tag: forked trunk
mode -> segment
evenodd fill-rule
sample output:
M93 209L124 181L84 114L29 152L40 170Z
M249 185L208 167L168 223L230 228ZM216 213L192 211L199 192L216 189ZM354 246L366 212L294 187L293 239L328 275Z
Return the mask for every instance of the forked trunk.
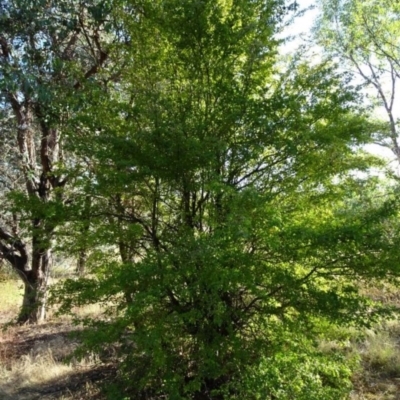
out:
M35 323L43 321L46 316L47 291L50 263L50 250L45 251L37 254L33 254L32 261L32 269L26 272L23 277L24 285L24 294L22 307L18 319L18 323Z

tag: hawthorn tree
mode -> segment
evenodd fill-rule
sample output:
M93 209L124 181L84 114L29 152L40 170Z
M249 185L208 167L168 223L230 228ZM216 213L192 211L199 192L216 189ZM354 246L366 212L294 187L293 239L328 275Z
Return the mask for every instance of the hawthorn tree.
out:
M128 63L121 82L108 92L92 91L85 106L74 116L75 136L71 133L74 150L81 157L90 156L94 174L81 176L81 185L95 201L90 211L91 225L85 238L92 244L91 277L67 282L54 292L54 299L62 301L61 312L71 312L74 305L103 302L107 318L86 320L86 349L101 351L105 344L118 342L121 353L120 383L111 398L232 399L275 398L284 399L337 399L347 393L350 384L348 367L317 351L314 338L334 324L367 323L381 309L359 293L359 283L399 276L399 227L388 223L398 208L396 196L388 193L380 202L369 202L362 194L366 183L351 174L357 170L367 170L376 160L362 152L359 147L371 140L372 129L354 91L332 63L311 63L299 54L288 64L280 57L277 35L288 6L283 1L209 0L197 1L161 0L140 2L140 15L119 15L129 38Z
M0 107L2 115L2 125L8 124L7 133L3 127L1 141L6 144L2 155L1 182L2 215L0 221L0 256L9 262L22 279L25 289L22 309L19 318L19 322L35 322L44 318L48 277L50 271L54 234L62 219L59 210L66 201L66 188L73 184L68 169L80 163L65 150L64 138L68 119L80 105L72 100L77 94L85 91L85 83L105 87L112 74L107 72L115 60L111 54L115 42L120 41L111 10L117 3L98 1L87 4L76 0L53 1L16 0L18 1L0 1Z

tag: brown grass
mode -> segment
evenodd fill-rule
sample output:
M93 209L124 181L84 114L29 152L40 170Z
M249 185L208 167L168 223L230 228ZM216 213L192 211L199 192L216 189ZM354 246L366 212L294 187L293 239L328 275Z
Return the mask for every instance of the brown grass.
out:
M16 279L9 279L5 280L0 280L0 323L7 322L16 316L18 312L20 306L22 302L22 295L23 291L22 284Z
M69 363L65 362L79 344L68 335L74 328L67 322L50 322L36 327L9 327L2 331L0 335L0 398L20 400L27 399L42 399L94 398L93 394L99 399L99 388L94 384L87 385L89 375L104 367L97 357L89 356L79 361L73 358ZM82 396L85 392L85 397L78 397L77 392Z
M113 370L110 364L103 364L96 356L89 356L79 361L73 358L67 362L79 343L70 337L70 333L77 328L72 325L70 317L55 318L50 310L50 318L46 323L35 326L15 326L5 324L17 316L18 311L22 298L22 289L17 280L0 281L0 324L3 322L3 330L0 325L0 400L45 400L56 399L60 400L101 399L100 382L109 377ZM77 315L86 316L100 313L100 306L90 306L75 311Z
M400 320L393 320L377 326L374 329L366 331L364 341L353 344L354 350L361 355L362 365L362 369L354 375L355 390L352 395L351 399L356 400L400 400Z

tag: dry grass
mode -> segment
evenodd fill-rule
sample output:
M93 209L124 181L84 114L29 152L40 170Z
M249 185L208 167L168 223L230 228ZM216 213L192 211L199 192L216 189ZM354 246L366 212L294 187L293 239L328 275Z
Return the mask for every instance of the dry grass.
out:
M48 348L39 350L35 349L28 354L22 355L18 360L14 360L9 364L8 368L0 368L0 378L1 386L10 392L31 386L41 384L67 374L71 372L73 368L72 365L68 365L58 362L54 357L51 349L49 346Z
M376 372L385 377L400 377L400 354L399 339L397 336L393 336L388 330L380 330L376 332L369 330L365 343L365 348L361 350L363 359L367 368Z
M394 319L376 326L372 329L365 332L364 339L353 344L354 350L361 356L362 364L362 369L354 376L355 390L351 398L354 400L400 400L400 320ZM400 292L397 285L389 284L381 284L362 288L362 292L374 300L379 301L396 307L400 307Z
M355 400L400 400L400 321L396 320L392 320L373 329L366 332L364 340L354 344L354 351L358 352L361 356L362 364L362 368L354 377L354 381L356 389L351 398Z
M9 327L0 334L0 389L0 399L46 399L77 398L75 392L74 397L68 397L68 391L72 393L69 387L70 382L75 383L74 390L78 386L82 394L86 389L93 393L95 387L86 387L86 379L82 380L78 378L100 367L100 362L96 357L92 356L80 361L73 359L69 363L65 363L79 343L70 338L68 334L74 327L65 323L47 323L34 328L26 327ZM84 399L93 397L80 397Z
M46 323L35 326L16 326L3 324L3 330L0 324L0 400L49 400L102 399L98 383L110 374L110 367L101 363L97 357L90 356L80 361L70 357L78 345L76 340L71 339L69 333L77 328L72 325L70 317L55 318L51 309L49 313L50 319ZM0 281L0 323L5 323L16 318L22 298L22 289L18 281L14 280ZM101 306L93 305L76 310L76 315L85 316L100 314Z
M10 319L16 315L22 302L22 298L23 290L22 285L19 280L13 279L9 280L0 280L0 322L6 322L7 319Z

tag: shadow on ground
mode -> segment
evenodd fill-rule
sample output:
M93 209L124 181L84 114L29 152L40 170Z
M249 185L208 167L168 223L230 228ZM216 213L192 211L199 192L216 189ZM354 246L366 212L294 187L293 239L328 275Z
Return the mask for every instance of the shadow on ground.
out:
M104 399L100 390L101 386L116 375L115 360L100 360L93 356L80 360L72 359L69 364L65 362L79 345L79 341L73 334L81 329L68 322L49 322L44 324L33 326L14 326L10 325L0 331L0 400L78 400L83 399L93 400Z
M109 365L106 365L82 372L77 372L70 374L48 381L44 384L38 384L25 387L14 391L10 388L5 387L0 393L1 400L54 400L58 399L91 400L99 400L104 398L101 393L100 388L104 383L112 380L115 376L115 368Z

